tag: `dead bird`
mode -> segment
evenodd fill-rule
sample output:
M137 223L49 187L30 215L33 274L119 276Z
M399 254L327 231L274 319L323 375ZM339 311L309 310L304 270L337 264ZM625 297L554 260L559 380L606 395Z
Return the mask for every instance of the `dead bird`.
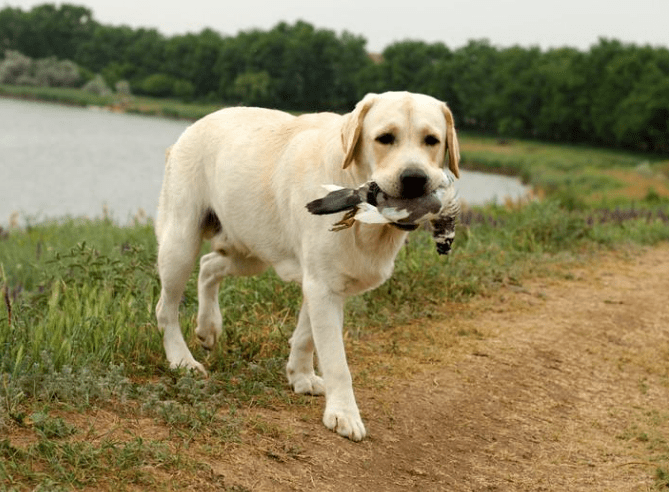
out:
M450 176L443 185L430 194L417 198L408 199L393 197L383 192L376 182L370 181L355 189L344 188L336 185L323 185L329 193L325 197L309 202L306 207L310 213L317 215L331 214L346 211L344 217L333 226L332 230L337 231L351 227L355 221L376 224L391 224L401 229L409 231L414 230L424 223L431 231L436 244L438 253L444 255L449 253L455 234L455 224L460 211L459 199Z

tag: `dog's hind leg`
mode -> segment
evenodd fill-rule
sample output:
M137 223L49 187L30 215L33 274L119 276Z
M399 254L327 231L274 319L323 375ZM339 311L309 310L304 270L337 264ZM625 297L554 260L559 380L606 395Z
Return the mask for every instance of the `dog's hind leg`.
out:
M220 284L225 276L232 275L238 276L259 274L268 266L256 258L235 255L226 253L222 248L201 257L200 262L200 270L198 278L198 324L196 334L202 346L207 350L211 350L222 333L222 317L218 300ZM212 244L216 246L217 238L212 238Z
M190 225L188 220L181 222L171 218L168 222L164 222L158 233L158 269L161 282L161 296L156 308L156 312L159 330L163 331L163 342L166 355L171 368L184 367L194 369L206 374L204 367L194 359L185 341L179 325L178 310L187 281L200 248L202 237L199 225L195 220Z
M304 394L321 395L325 394L325 386L322 378L315 374L313 357L314 351L314 344L311 325L309 317L307 304L305 299L299 314L297 326L290 340L291 350L286 369L289 382L297 394Z
M206 349L211 350L222 331L222 317L218 301L219 286L221 282L226 274L228 260L217 252L212 252L201 257L200 262L200 270L198 278L198 313L196 334L202 346Z

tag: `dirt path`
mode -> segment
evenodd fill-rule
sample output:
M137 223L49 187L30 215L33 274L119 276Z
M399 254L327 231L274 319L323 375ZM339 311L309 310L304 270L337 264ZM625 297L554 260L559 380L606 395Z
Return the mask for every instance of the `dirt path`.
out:
M316 398L310 407L256 412L257 429L209 463L213 475L233 490L402 491L406 490L487 491L634 491L653 490L657 468L669 471L669 244L631 255L610 255L572 273L569 279L526 282L521 288L502 290L492 298L444 308L450 313L447 321L420 323L351 343L350 358L360 406L371 437L359 444L351 443L325 430L319 423L323 402Z

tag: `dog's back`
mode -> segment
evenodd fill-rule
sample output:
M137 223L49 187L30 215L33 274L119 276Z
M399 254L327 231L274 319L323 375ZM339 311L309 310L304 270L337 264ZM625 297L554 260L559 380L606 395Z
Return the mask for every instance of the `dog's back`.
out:
M297 117L284 112L259 108L227 108L211 114L191 125L168 151L164 178L155 230L159 243L167 222L186 224L197 220L200 225L200 234L206 236L216 231L214 249L233 249L241 254L254 256L269 264L281 263L287 256L293 261L301 246L298 240L303 222L313 220L304 209L308 197L321 193L320 185L327 182L340 181L342 152L338 129L341 123L341 116L329 113L310 114ZM331 151L323 153L323 147L331 147ZM221 230L212 230L212 224Z

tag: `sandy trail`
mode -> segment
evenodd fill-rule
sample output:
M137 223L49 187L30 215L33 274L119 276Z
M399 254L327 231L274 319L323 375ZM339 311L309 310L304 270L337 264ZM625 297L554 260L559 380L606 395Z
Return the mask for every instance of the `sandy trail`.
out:
M351 343L351 360L358 400L371 437L358 445L338 437L320 426L321 398L305 409L289 407L275 411L258 411L254 418L275 432L246 433L242 444L232 446L210 463L213 475L234 490L400 491L404 490L489 491L652 491L657 467L669 468L669 244L631 254L606 255L594 263L572 272L568 279L547 279L525 282L522 287L504 289L492 297L445 309L451 313L446 321L421 322Z

